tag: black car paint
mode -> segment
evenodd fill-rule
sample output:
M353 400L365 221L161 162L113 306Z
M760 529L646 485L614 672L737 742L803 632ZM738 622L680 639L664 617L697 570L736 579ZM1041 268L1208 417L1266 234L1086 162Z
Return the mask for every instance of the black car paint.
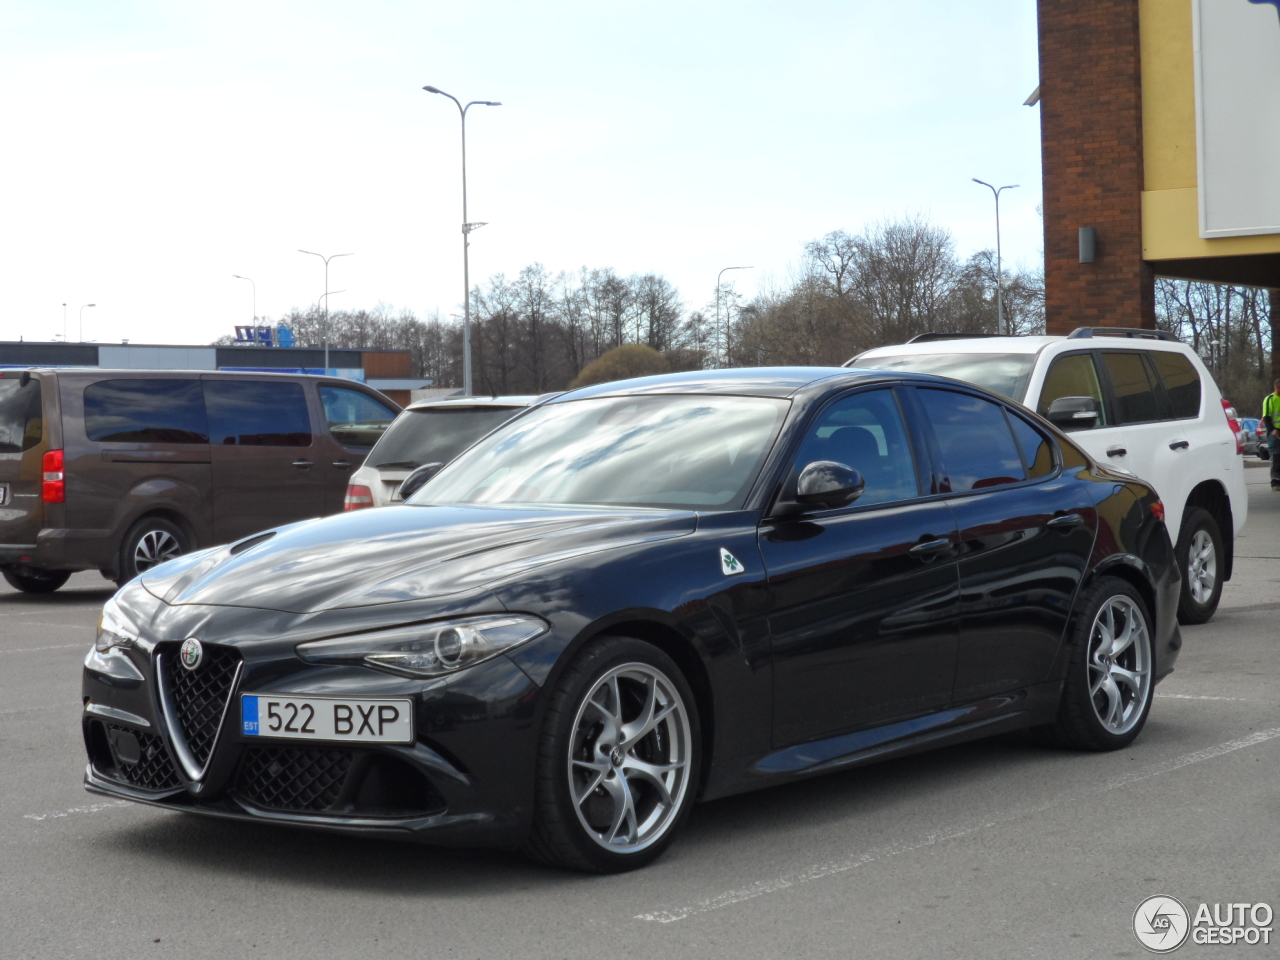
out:
M912 504L827 511L799 517L774 509L800 435L820 407L835 396L872 385L921 383L989 396L982 391L930 377L803 369L661 377L593 388L558 399L649 392L752 394L790 397L793 408L742 510L723 512L540 506L400 506L295 524L243 550L234 545L180 558L127 585L117 600L153 641L126 653L145 681L129 684L86 668L84 700L142 717L167 738L156 695L155 652L172 651L185 636L239 648L246 664L204 782L148 795L88 769L90 790L213 815L403 836L449 844L518 845L531 824L534 757L546 691L583 643L611 631L659 644L679 662L695 691L706 737L701 797L715 798L841 767L1052 719L1068 652L1064 638L1078 586L1107 571L1137 585L1155 613L1156 677L1169 673L1181 642L1175 616L1179 585L1167 533L1152 511L1157 496L1138 480L1094 466L1058 435L1065 461L1053 477L1002 490L925 496ZM250 808L227 794L242 752L251 743L234 722L240 692L415 698L416 745L369 748L401 758L427 777L445 799L446 813L412 817L278 813ZM551 625L549 632L509 653L452 676L430 681L398 678L364 668L306 665L293 652L300 642L455 616L507 610L537 614ZM822 717L787 725L804 696L806 676L853 683L863 701L825 706ZM920 536L955 538L954 554L928 562L908 559L907 548ZM910 676L923 654L949 660L923 690L911 690ZM838 598L820 595L821 567L843 568L848 590ZM835 633L806 630L806 624L829 624L857 622L858 643L839 645ZM1045 525L1068 509L1085 521L1064 534ZM727 577L719 567L721 546L742 561L743 573ZM849 534L861 522L884 532L870 545ZM890 673L878 686L859 672L869 663ZM825 655L838 661L830 676L815 668ZM85 713L86 741L93 753L92 713ZM892 522L904 514L912 525L897 531Z

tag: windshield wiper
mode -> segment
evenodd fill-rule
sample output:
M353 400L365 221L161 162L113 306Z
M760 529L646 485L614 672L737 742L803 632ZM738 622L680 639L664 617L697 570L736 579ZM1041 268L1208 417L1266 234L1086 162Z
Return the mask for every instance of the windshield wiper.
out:
M420 464L415 461L395 461L391 462L384 462L376 464L374 468L401 468L416 469Z

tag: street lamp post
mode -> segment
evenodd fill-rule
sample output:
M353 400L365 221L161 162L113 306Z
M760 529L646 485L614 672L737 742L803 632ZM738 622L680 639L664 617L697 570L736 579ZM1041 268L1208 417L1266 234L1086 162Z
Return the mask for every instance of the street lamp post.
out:
M1009 333L1004 327L1002 300L1002 266L999 204L1000 194L1004 189L1016 189L1020 185L1007 185L997 188L990 184L977 178L972 178L973 182L986 186L992 191L995 199L997 251L997 333Z
M83 342L83 310L87 307L91 308L96 307L96 303L89 303L91 304L81 305L79 312L79 342Z
M461 123L462 191L463 220L462 224L464 264L464 395L472 396L472 376L469 301L470 297L469 276L469 233L486 224L469 222L467 218L465 122L467 112L472 105L501 106L501 102L491 101L470 101L465 106L454 96L431 85L421 88L426 92L445 96L454 102L460 111Z
M246 280L251 283L253 296L253 323L256 327L257 314L256 316L256 283L250 278L239 275L231 275L235 278Z
M329 366L329 349L327 337L329 296L328 283L328 269L329 261L335 258L354 255L353 253L344 253L325 256L315 252L298 249L301 253L318 256L324 262L325 274L324 315L322 333L322 343L324 350L324 361L325 375L328 376ZM256 310L256 289L255 291L255 312Z
M63 339L64 344L67 338L67 302L62 304L64 312Z
M731 270L742 270L751 269L754 267L749 265L747 266L730 266L722 269L717 275L716 294L716 320L718 331L720 327L720 312L721 278L724 272ZM724 354L725 364L727 367L730 361L729 346L729 333L727 323L724 329Z

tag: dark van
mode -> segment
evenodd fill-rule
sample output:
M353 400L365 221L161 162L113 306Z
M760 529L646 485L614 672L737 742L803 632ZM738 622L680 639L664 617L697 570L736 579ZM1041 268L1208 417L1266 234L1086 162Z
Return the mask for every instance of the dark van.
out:
M401 408L376 391L353 381L300 375L84 369L0 370L0 570L11 585L26 592L49 593L64 584L72 571L96 569L121 584L151 566L194 549L233 541L269 527L341 511L349 478Z

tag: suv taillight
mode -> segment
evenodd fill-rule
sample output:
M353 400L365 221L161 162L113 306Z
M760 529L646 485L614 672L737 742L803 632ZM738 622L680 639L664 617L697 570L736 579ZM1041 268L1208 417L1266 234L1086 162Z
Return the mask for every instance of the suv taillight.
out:
M1244 451L1243 444L1240 434L1240 425L1237 412L1229 400L1222 398L1221 403L1235 442L1237 454L1243 454Z
M42 465L42 502L47 503L65 503L64 457L61 449L47 451L43 456Z
M344 512L372 507L373 503L372 491L368 486L352 484L348 486L344 502Z

